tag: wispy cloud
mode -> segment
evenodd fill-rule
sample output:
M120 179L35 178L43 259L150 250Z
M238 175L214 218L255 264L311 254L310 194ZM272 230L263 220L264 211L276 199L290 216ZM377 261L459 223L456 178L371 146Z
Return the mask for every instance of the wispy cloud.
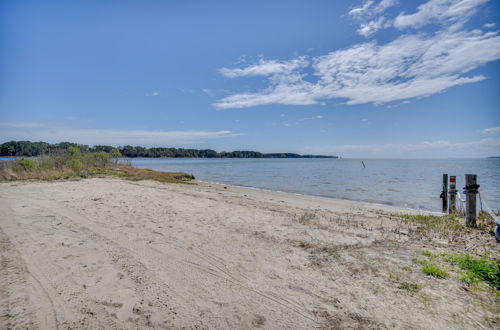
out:
M264 76L280 74L288 74L296 70L309 64L305 58L302 56L295 59L288 61L284 61L268 60L260 59L258 63L253 65L250 65L244 68L239 68L233 69L223 68L219 71L225 76L231 78L246 76Z
M353 16L364 16L368 11L369 13L370 8L374 3L374 1L365 1L360 7L356 7L349 11L349 14Z
M0 127L15 128L31 128L40 127L44 126L44 124L36 122L0 122Z
M383 27L388 24L386 21L385 17L379 17L378 19L374 20L372 20L366 23L362 23L360 27L357 31L360 35L367 37L371 36L372 35Z
M150 97L159 96L160 94L159 92L155 91L151 92L145 94L146 97Z
M398 4L396 0L383 0L376 4L372 1L364 2L362 6L353 9L348 13L361 24L357 32L365 37L369 37L382 28L394 27L398 29L414 28L413 29L422 27L428 24L460 25L466 22L469 17L475 14L480 6L490 0L431 0L417 7L415 12L407 14L403 12L393 18L388 18L382 15L387 9Z
M321 115L315 115L317 116L303 118L299 121L303 121L312 120L322 119L325 117Z
M362 18L371 17L376 15L381 14L389 8L394 6L398 4L398 0L382 0L377 3L374 1L370 0L364 2L360 7L356 7L349 11L350 15L357 18Z
M213 105L219 109L242 108L271 104L308 105L321 103L333 99L344 99L347 104L374 103L378 104L396 101L404 101L439 93L451 87L480 81L486 78L480 75L468 75L468 73L484 64L500 59L500 38L497 32L466 29L456 23L468 19L475 8L487 0L438 1L431 0L418 8L417 13L427 13L414 16L402 14L398 15L400 27L420 26L424 19L441 19L444 26L432 33L417 31L413 34L404 34L385 44L379 44L375 41L358 44L320 56L310 58L300 57L287 61L267 61L262 59L256 64L234 69L220 69L223 74L232 78L253 75L267 76L269 86L261 91L233 94L219 100ZM376 5L372 0L364 3L357 15L369 15L365 13L381 5L383 1ZM439 8L443 9L442 2L447 4L447 11L437 18L429 13L434 13L435 3L441 4ZM369 26L366 33L374 33ZM394 5L394 1L386 4Z
M376 4L374 1L367 1L363 3L360 7L357 7L349 11L349 13L356 21L360 22L360 26L357 32L365 37L369 37L382 28L388 27L392 25L392 20L388 20L386 17L382 16L387 9L394 6L398 4L398 0L382 0Z
M211 97L214 97L216 94L213 90L208 88L205 88L201 90L207 95Z
M314 115L316 116L302 118L297 120L289 120L281 122L280 124L287 127L298 125L300 123L306 121L317 120L322 119L325 117L321 115ZM286 116L282 114L280 117L286 117ZM272 124L275 125L277 124Z
M192 130L180 131L136 130L110 129L80 128L42 124L30 126L21 126L17 123L4 123L0 132L0 140L4 141L13 140L24 140L53 142L69 141L92 145L98 144L121 145L125 145L130 144L134 145L155 146L187 146L199 143L203 143L210 140L242 135L228 130L212 131L196 131Z
M439 23L450 24L459 22L462 23L471 16L476 13L477 9L480 5L489 1L490 0L431 0L418 7L416 13L409 14L401 13L394 21L394 26L397 28L408 28L406 27L417 28L430 23Z
M489 128L484 129L483 132L485 134L500 134L500 126L497 127Z

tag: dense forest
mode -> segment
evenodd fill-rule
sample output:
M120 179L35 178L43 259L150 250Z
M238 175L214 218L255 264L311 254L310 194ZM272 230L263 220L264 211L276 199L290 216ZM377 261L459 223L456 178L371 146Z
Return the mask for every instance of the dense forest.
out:
M302 155L291 153L262 153L254 151L245 151L219 152L209 149L204 149L200 150L196 149L172 148L155 147L149 148L138 146L132 146L128 145L117 148L124 157L134 158L135 157L146 157L151 158L164 157L187 158L185 157L196 158L338 158L334 156L308 155ZM92 147L85 145L68 142L63 142L55 144L51 144L44 142L16 141L9 141L0 145L0 156L26 156L28 157L46 154L71 147L77 147L83 152L109 152L116 147L102 145L96 145Z

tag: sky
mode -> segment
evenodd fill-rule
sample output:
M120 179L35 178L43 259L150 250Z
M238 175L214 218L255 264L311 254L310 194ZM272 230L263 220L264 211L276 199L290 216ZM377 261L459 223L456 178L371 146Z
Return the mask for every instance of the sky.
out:
M246 150L334 155L358 158L459 158L500 156L500 2L495 0L353 0L186 1L40 1L0 0L0 141L21 140L56 142L67 141L89 144L161 146L212 149L219 151Z

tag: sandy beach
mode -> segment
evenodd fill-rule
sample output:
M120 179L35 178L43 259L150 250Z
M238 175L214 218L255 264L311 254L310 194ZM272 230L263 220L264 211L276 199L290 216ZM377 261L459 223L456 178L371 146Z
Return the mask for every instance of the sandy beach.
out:
M442 279L426 276L412 260L420 255L419 248L434 251L454 248L443 243L411 239L391 214L417 212L386 206L198 182L194 184L166 184L149 181L134 182L110 178L75 181L41 182L13 182L0 184L0 328L73 329L77 328L112 329L160 328L169 329L381 329L447 329L494 328L497 321L498 304L491 295L468 289L454 277Z

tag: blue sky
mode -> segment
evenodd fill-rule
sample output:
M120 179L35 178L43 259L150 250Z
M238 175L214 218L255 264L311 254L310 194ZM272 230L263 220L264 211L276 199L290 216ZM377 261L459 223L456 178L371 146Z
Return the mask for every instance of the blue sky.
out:
M476 157L500 155L500 5L498 1L476 0L270 1L0 1L0 141L17 140L70 141L89 144L164 146L241 150L329 154L350 157Z

